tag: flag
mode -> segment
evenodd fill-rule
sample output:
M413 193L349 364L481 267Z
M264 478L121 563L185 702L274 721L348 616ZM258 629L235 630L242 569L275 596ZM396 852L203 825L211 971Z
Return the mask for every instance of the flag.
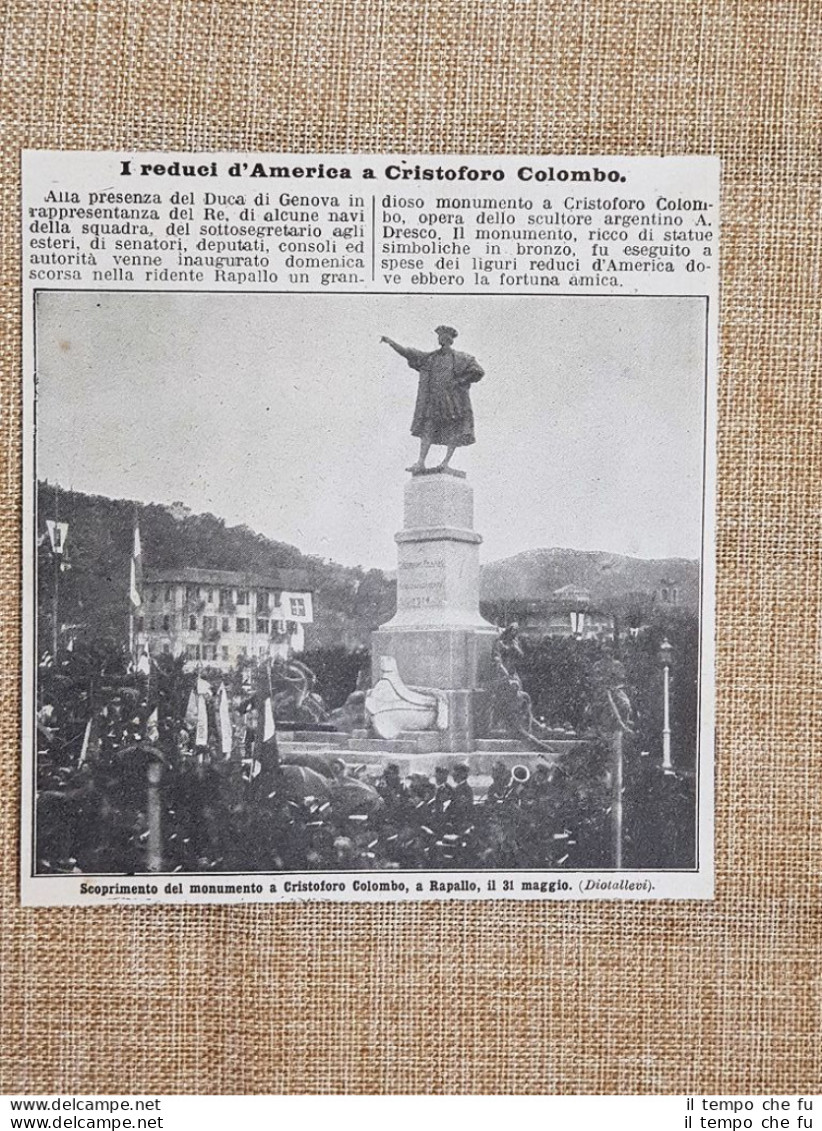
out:
M264 725L262 742L267 742L274 738L276 733L276 729L273 714L271 697L266 697L264 707Z
M156 706L147 719L146 730L146 735L149 741L156 744L160 738L158 722L158 709Z
M192 690L189 697L184 718L187 726L193 726L197 723L198 715L197 697L194 690Z
M51 520L46 520L46 525L53 552L57 555L63 555L68 529L68 524Z
M227 761L230 757L232 750L232 730L228 696L225 686L221 682L218 692L218 720L222 752Z
M130 582L130 599L132 611L139 609L142 604L141 594L142 584L142 556L139 526L135 521L133 549L131 559Z
M198 695L197 700L197 715L195 747L207 747L208 743L208 724L206 698L202 695Z
M143 650L138 660L136 668L137 673L142 675L149 676L151 664L149 651L147 642L143 646Z

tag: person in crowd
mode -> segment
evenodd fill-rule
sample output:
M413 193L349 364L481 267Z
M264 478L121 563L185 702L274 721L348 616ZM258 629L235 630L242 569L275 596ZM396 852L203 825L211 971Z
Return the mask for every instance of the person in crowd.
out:
M441 829L451 824L453 814L454 790L449 781L449 768L444 765L440 765L435 768L435 793L431 804L432 814L437 828Z
M402 781L399 768L396 763L389 763L385 768L381 777L376 784L376 788L386 803L387 807L394 808L401 808L403 803L407 798L407 791Z
M500 804L507 798L511 776L508 766L502 760L496 760L491 767L492 780L485 797L485 804Z
M552 796L552 778L551 769L546 762L539 762L525 787L525 795L529 804L544 803Z
M453 811L452 821L455 827L462 829L468 827L474 819L474 807L475 801L473 791L469 783L470 769L467 764L461 763L454 767L453 772L454 783L452 811Z

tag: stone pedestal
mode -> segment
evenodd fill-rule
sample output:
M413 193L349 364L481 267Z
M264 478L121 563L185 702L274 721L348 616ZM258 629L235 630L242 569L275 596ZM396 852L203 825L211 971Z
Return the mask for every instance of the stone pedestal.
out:
M491 649L497 632L479 613L479 546L482 538L473 530L473 490L463 474L432 472L413 475L405 487L403 530L398 533L397 610L395 617L372 635L372 668L375 680L379 676L381 655L394 656L402 681L411 686L436 688L449 693L449 731L441 733L441 751L468 751L476 749L476 741L487 731L488 693L482 689L489 682Z

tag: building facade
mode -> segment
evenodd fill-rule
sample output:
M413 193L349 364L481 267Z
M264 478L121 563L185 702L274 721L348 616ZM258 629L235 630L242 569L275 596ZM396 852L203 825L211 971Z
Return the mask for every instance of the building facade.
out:
M664 578L660 580L654 595L655 602L659 605L665 607L679 607L681 599L680 586L673 580Z
M530 600L515 598L489 602L483 612L500 625L516 622L522 635L537 638L542 636L555 637L570 637L587 640L601 640L614 639L615 623L613 615L592 605L590 591L578 586L567 585L553 592L551 598Z
M267 575L194 568L179 568L165 571L145 570L143 580L140 611L135 621L135 644L138 651L148 650L151 655L167 654L186 657L186 667L192 670L207 667L228 671L244 660L259 660L303 651L305 644L305 625L313 622L313 594L307 572L299 570L280 570Z

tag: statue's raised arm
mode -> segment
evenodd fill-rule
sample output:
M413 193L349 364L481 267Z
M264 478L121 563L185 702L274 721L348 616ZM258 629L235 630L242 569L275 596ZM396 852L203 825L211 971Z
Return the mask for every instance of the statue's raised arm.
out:
M387 344L394 350L403 357L407 357L410 351L392 339L385 335L380 338L381 343Z

